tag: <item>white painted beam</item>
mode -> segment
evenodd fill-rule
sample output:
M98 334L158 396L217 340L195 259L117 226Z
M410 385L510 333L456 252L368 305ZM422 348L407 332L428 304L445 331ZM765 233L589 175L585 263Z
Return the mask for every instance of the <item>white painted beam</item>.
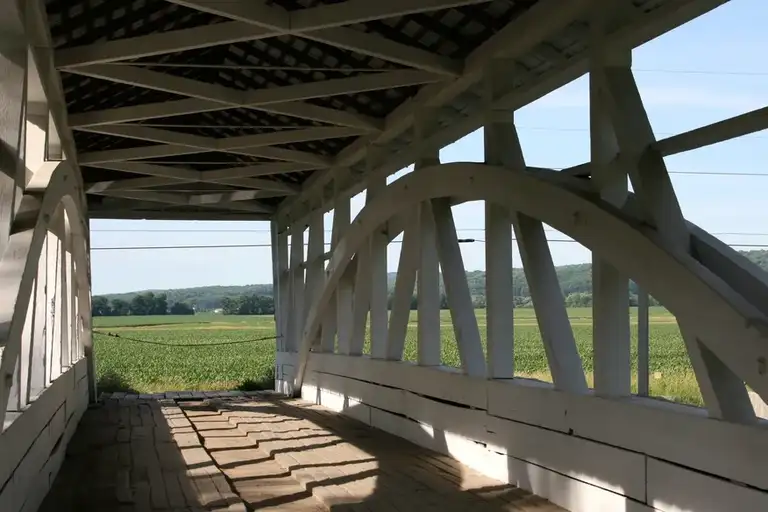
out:
M388 327L388 290L387 255L388 235L386 229L386 225L382 225L380 230L372 234L370 244L370 273L369 278L371 282L370 320L371 358L383 359L387 357ZM366 201L368 203L368 196L372 200L386 188L386 182L383 177L369 183Z
M223 17L251 23L255 25L271 29L275 29L287 33L290 29L290 15L286 10L276 6L270 6L263 0L229 0L225 2L218 0L165 0L189 8Z
M16 212L19 207L26 182L26 171L24 163L26 121L25 116L25 105L27 98L28 53L25 26L17 6L12 3L4 14L5 21L2 26L3 45L0 49L0 143L3 148L3 156L0 160L0 232L0 258L5 253L11 234L11 228ZM0 395L3 390L0 386Z
M425 201L419 205L416 211L418 222L418 233L417 308L417 363L423 366L438 366L442 364L441 349L441 322L440 269L435 221L431 202ZM413 142L416 152L413 172L420 172L426 168L440 164L439 149L426 145L426 133L436 124L438 112L434 109L424 109L415 119L413 133Z
M650 349L649 314L649 295L645 290L638 288L637 301L637 394L641 396L649 396Z
M340 278L336 292L336 306L338 341L338 352L344 354L350 354L354 319L353 312L354 272L347 272ZM334 234L338 233L338 241L340 241L349 228L351 218L350 203L350 198L337 193L335 198L333 226ZM333 247L334 254L338 249L338 245Z
M417 290L417 360L419 365L426 366L438 366L442 364L441 355L441 329L440 308L441 304L440 289L440 271L435 221L431 202L425 201L419 205L418 212L419 246L419 260Z
M668 156L708 146L760 131L768 128L768 106L753 111L670 137L656 142L653 147L662 154Z
M445 289L462 366L466 374L475 377L484 377L486 373L486 366L478 326L470 293L449 200L445 198L431 200L435 221L436 230L437 250L442 270Z
M514 225L518 246L535 311L553 381L556 388L561 390L579 394L587 392L587 385L580 357L577 350L574 337L542 223L523 214L517 212L514 216Z
M147 35L100 42L84 46L79 46L56 51L55 60L57 68L62 69L134 59L234 43L255 40L273 36L276 31L240 22L227 22L184 29L155 33Z
M244 204L240 203L211 204L200 202L193 203L191 197L185 195L179 194L148 191L134 191L106 190L108 191L90 192L95 194L119 198L140 200L180 206L207 206L256 213L271 213L271 208L257 203Z
M384 60L449 77L460 75L462 63L446 57L429 52L416 47L406 45L369 33L347 28L329 28L320 30L303 32L300 37Z
M420 242L419 237L420 231L418 225L411 225L404 230L391 310L386 349L386 360L402 361L410 317L412 301L420 257ZM438 351L438 365L439 363L439 337L436 344ZM418 218L417 211L412 218Z
M680 329L700 391L710 417L738 423L751 424L757 422L754 408L749 398L744 382L713 353L704 342L708 336L693 323L685 320L678 322Z
M306 318L308 311L317 299L322 291L324 283L324 261L322 256L324 252L324 233L323 210L317 209L309 225L309 231L306 268L306 292L303 315ZM322 336L318 336L314 344L319 345Z
M486 310L487 334L487 366L489 378L513 378L515 369L514 360L514 314L512 221L511 212L504 206L485 201ZM500 75L508 70L505 60L491 64L492 68L486 71L485 82L486 105L488 117L484 129L485 162L490 165L496 165L514 168L525 168L525 163L521 147L513 121L513 112L493 109L493 103L496 98L501 81Z
M288 331L289 335L286 345L287 352L296 352L303 335L304 329L305 273L301 266L304 259L304 237L305 225L295 224L291 228L291 244L290 265L289 269L290 277L290 310L289 327Z
M603 79L604 73L615 68L628 70L631 65L631 49L615 49L606 43L606 32L612 12L607 1L600 1L595 3L589 35L592 57L590 64L590 134L592 182L602 199L621 209L628 196L626 170L615 163L619 154L619 147L610 113L607 109ZM601 258L599 253L592 253L594 387L598 395L614 397L625 397L631 394L630 328L629 321L629 280L618 272L615 267Z
M466 5L487 3L491 0L391 0L387 2L371 2L367 0L350 0L342 3L319 5L315 7L292 12L290 18L291 31L301 31L312 29L348 25L380 19L451 8Z
M243 104L247 106L258 106L346 94L350 94L380 90L386 90L394 88L438 82L445 78L433 73L417 70L397 70L363 74L351 77L332 79L321 81L280 87L252 90L245 93Z

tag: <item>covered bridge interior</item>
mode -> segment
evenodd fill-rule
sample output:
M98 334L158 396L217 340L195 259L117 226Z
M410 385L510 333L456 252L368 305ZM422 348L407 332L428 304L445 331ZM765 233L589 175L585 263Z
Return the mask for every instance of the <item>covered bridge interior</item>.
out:
M768 128L765 108L657 141L632 72L632 49L720 6L725 0L73 0L0 0L0 167L0 511L37 510L57 476L69 443L88 404L97 402L91 334L89 219L270 220L277 329L276 392L315 403L455 459L482 476L519 487L572 511L768 510L768 429L753 403L768 400L768 276L758 267L683 216L663 158ZM647 359L637 394L632 391L628 286L630 278L669 309L679 322L705 407L682 405L647 396ZM590 90L591 161L563 170L527 166L515 127L514 111L588 73ZM544 233L545 224L575 239L593 252L594 312L594 385L587 384ZM515 378L511 283L513 231L520 250L553 382ZM469 201L485 201L488 333L484 350L468 287L451 206ZM438 286L442 274L461 361L459 370L441 366ZM482 127L486 161L440 163L439 149ZM402 361L413 287L418 289L418 362ZM392 313L387 306L387 244L403 235ZM365 190L366 206L352 219L349 198ZM324 245L324 213L334 211L330 251ZM639 344L647 343L647 302L641 305ZM413 171L391 182L387 177L413 163ZM371 353L363 348L367 328Z

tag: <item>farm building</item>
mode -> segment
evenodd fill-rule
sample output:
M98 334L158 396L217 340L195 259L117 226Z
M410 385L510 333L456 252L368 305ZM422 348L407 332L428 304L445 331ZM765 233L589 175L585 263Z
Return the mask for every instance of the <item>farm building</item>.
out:
M2 0L0 63L0 426L0 511L71 510L508 510L641 511L768 510L768 433L763 402L768 400L768 277L763 270L684 216L664 158L768 129L765 107L663 138L654 134L632 65L632 50L715 10L726 0ZM91 312L90 219L269 221L277 335L274 391L100 395L95 378ZM515 124L515 111L587 74L589 83L589 159L565 170L528 165ZM592 251L594 380L585 377L544 231L546 224ZM696 407L649 396L648 303L649 294L670 311L679 325L704 406ZM552 382L519 377L513 363L512 238L519 249ZM452 206L484 200L487 340L485 350L467 282ZM485 161L441 163L440 149L482 127ZM439 287L442 276L461 368L442 366ZM418 294L417 361L402 360L414 287ZM387 248L395 239L402 240L394 296L388 313ZM628 312L628 280L640 287L636 336ZM349 199L365 190L365 207L353 218ZM334 213L330 245L324 245L324 214Z

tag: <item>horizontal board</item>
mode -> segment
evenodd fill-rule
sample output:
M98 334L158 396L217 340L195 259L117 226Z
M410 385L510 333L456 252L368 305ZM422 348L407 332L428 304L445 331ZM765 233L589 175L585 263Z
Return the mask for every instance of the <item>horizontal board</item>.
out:
M23 456L50 421L54 414L67 399L75 388L75 381L74 377L79 365L84 365L86 360L80 360L68 371L60 376L4 431L0 435L0 451L3 455L3 462L0 466L0 483L5 482L21 461Z
M331 410L345 415L370 425L370 407L357 399L348 397L338 393L321 388L309 383L305 383L302 387L302 397L307 400L310 400Z
M764 423L752 426L740 425L708 418L702 409L650 399L636 398L621 400L606 399L588 395L570 395L540 385L520 384L515 381L489 381L489 414L562 432L571 432L577 436L616 447L620 447L738 481L763 489L768 489L768 457L754 457L754 453L768 453L768 429Z
M350 356L321 353L310 353L308 370L333 374L406 390L481 409L486 409L486 379L467 377L458 369L446 367L422 367L409 362L380 360L374 359L364 356Z
M471 442L471 446L477 446L479 441L491 449L611 491L640 500L645 500L645 456L560 433L491 416L481 410L458 407L411 393L339 376L309 372L306 381L343 396L352 397L380 409L407 416L420 424L407 424L406 437L424 446L426 432L433 436L432 449L443 452L447 451L446 440L451 437ZM436 431L442 440L434 438ZM302 394L310 400L313 395Z
M653 459L648 458L648 502L657 509L666 512L710 512L735 511L768 511L768 493L739 485L734 483Z
M620 495L568 477L542 467L502 454L491 452L481 445L473 441L440 429L433 428L378 409L371 409L371 425L424 447L450 456L469 467L501 482L512 484L546 498L556 504L573 512L593 512L597 510L630 512L651 512L651 508Z

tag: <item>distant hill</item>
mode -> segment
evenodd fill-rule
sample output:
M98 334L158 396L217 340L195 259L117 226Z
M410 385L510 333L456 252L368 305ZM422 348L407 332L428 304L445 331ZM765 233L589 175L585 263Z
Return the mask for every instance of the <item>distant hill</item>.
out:
M261 295L272 296L272 284L253 284L241 286L212 286L165 290L145 290L128 293L102 295L110 300L116 298L129 301L136 295L150 291L156 294L168 294L168 303L183 302L195 306L198 311L211 310L221 307L222 301L225 297L235 297L245 295ZM589 305L591 301L591 264L581 264L560 266L556 269L563 293L571 305ZM474 303L478 307L485 307L485 271L467 271L467 278ZM518 304L525 305L530 303L530 295L527 283L522 269L516 267L513 271L513 292ZM745 256L768 272L768 250L742 251ZM388 273L390 294L394 288L397 273ZM636 293L636 286L631 282L630 294Z

